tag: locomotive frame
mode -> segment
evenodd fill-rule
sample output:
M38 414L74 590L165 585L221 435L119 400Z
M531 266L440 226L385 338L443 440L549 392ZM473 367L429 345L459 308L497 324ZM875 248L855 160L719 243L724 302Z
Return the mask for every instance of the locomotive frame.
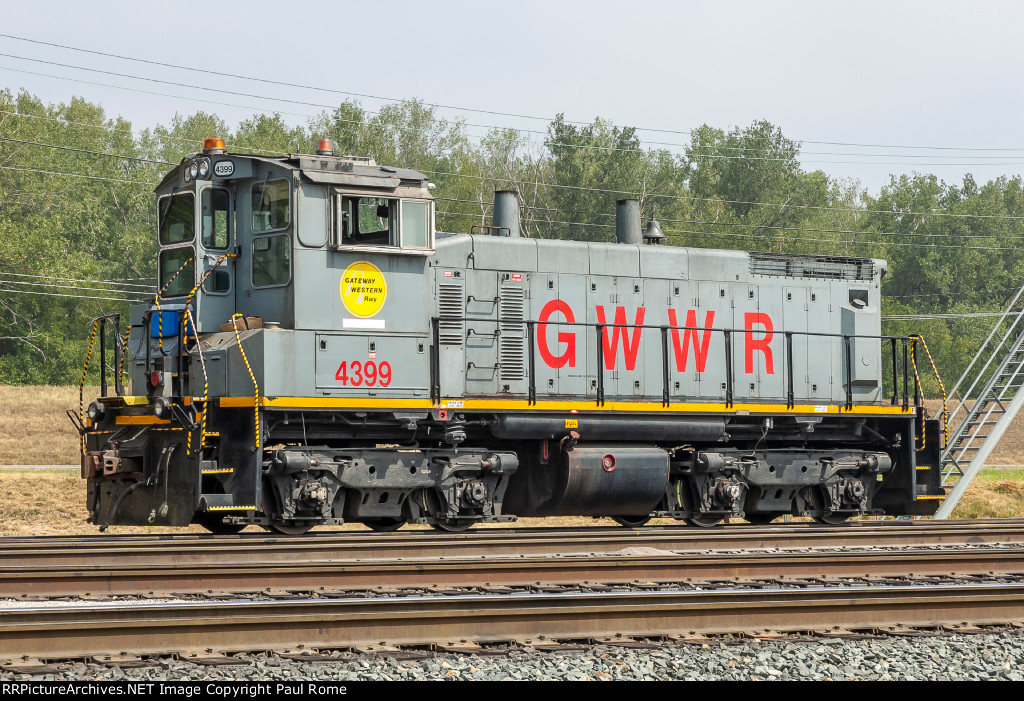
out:
M940 422L924 415L918 361L921 337L880 335L880 286L886 263L871 259L749 253L641 244L636 208L621 202L619 244L534 240L519 237L518 209L508 193L497 193L492 235L434 233L432 185L418 172L333 155L327 144L318 154L275 157L229 154L219 140L209 140L203 153L187 157L157 186L160 292L152 304L132 306L127 337L116 314L95 320L103 395L77 414L91 519L99 525L203 525L215 532L231 532L253 523L288 534L353 520L384 531L412 522L458 531L479 522L562 514L609 516L634 527L657 515L704 526L732 517L762 523L787 513L833 523L861 514L931 515L944 495L939 485ZM108 396L106 336L114 336L114 393Z

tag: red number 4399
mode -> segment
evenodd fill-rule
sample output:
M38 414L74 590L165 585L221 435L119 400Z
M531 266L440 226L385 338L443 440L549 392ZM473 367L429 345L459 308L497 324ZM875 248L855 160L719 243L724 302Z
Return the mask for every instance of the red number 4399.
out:
M364 363L357 361L343 361L336 372L335 379L339 380L343 385L362 386L374 386L378 384L383 387L387 387L390 383L392 378L392 369L390 363L386 362L377 363L371 360Z

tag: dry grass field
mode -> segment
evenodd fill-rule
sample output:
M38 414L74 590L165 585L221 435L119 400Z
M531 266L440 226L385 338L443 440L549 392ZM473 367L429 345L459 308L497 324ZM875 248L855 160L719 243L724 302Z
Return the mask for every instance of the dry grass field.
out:
M78 408L78 387L22 387L0 386L0 465L78 465L78 437L63 410ZM96 526L86 522L85 491L77 470L7 470L0 470L0 535L96 533ZM1024 465L1024 420L1022 416L1003 439L987 470L976 479L953 515L964 518L1024 517L1024 470L1001 466ZM523 519L520 525L611 525L608 519L560 518L556 519ZM150 532L154 529L113 527L113 533ZM86 405L96 394L96 388L85 388ZM176 533L182 529L165 529ZM188 529L202 531L198 526Z
M79 464L79 436L65 413L65 409L73 409L77 414L79 405L79 387L21 386L0 385L0 465L62 465ZM85 406L98 395L99 387L86 387L84 393Z

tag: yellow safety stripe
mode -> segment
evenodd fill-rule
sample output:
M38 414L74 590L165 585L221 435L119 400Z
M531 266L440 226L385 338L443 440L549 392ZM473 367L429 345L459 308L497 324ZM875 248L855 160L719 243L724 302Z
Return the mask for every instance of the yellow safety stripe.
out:
M209 276L225 259L237 257L237 254L233 253L227 253L222 255L217 259L212 267L205 271L198 283L194 286L188 295L185 302L186 309L189 306L192 298L200 288L205 281ZM195 329L194 323L192 328Z
M125 415L115 417L115 425L169 425L171 420L159 419L158 417L150 415L136 416Z
M923 335L918 334L911 337L913 345L919 339L930 364L935 378L939 386L942 397L943 408L942 413L942 423L943 445L948 445L948 419L947 396L945 388L929 350L925 341ZM922 425L921 434L922 438L921 449L924 449L925 445L924 417L922 413ZM916 362L914 363L915 379L917 376ZM913 363L913 355L911 357Z
M260 436L259 413L260 401L258 385L246 355L239 336L237 324L233 323L236 318L240 318L244 319L244 314L236 313L231 318L234 335L236 339L236 343L243 359L252 382L253 382L255 395L252 399L255 417L255 447L260 449Z
M207 507L206 511L254 511L257 509L253 504L248 506L225 506Z
M248 408L255 401L264 408L286 408L417 409L482 410L518 410L602 413L615 412L635 412L676 413L684 412L742 414L882 415L913 416L917 412L913 406L904 409L900 406L856 406L848 410L839 405L796 405L790 409L786 404L739 404L680 402L666 407L660 402L608 402L599 407L592 401L542 401L532 404L525 400L444 400L436 404L428 399L416 398L397 398L393 399L369 398L270 397L221 397L218 403L222 408Z
M120 365L118 371L122 386L122 389L126 384L125 365L125 361L130 349L130 338L131 328L130 325L124 336L122 351L120 361Z
M210 470L202 470L200 473L204 475L209 474L229 474L233 473L233 469L214 469Z
M149 404L149 398L145 396L122 396L121 399L125 405L136 406Z
M188 259L171 277L160 291L154 296L154 305L156 306L158 318L158 348L163 352L163 338L162 315L160 308L160 298L173 282L180 273L191 263L195 260L194 256Z
M944 495L919 495L914 498L917 500L935 500L944 499L947 497Z
M93 351L95 339L99 325L99 320L94 320L91 332L85 361L81 378L80 386L79 419L81 424L85 426L84 397L84 387ZM80 447L82 456L86 455L86 438L83 433L80 437Z

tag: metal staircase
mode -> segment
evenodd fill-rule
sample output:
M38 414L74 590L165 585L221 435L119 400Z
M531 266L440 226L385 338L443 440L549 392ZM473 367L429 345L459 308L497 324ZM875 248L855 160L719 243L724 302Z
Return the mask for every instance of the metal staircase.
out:
M982 468L1024 403L1024 286L1016 294L950 393L955 406L950 413L950 424L962 413L957 429L950 434L948 443L940 458L942 488L951 489L933 518L940 519L948 518L978 471Z

